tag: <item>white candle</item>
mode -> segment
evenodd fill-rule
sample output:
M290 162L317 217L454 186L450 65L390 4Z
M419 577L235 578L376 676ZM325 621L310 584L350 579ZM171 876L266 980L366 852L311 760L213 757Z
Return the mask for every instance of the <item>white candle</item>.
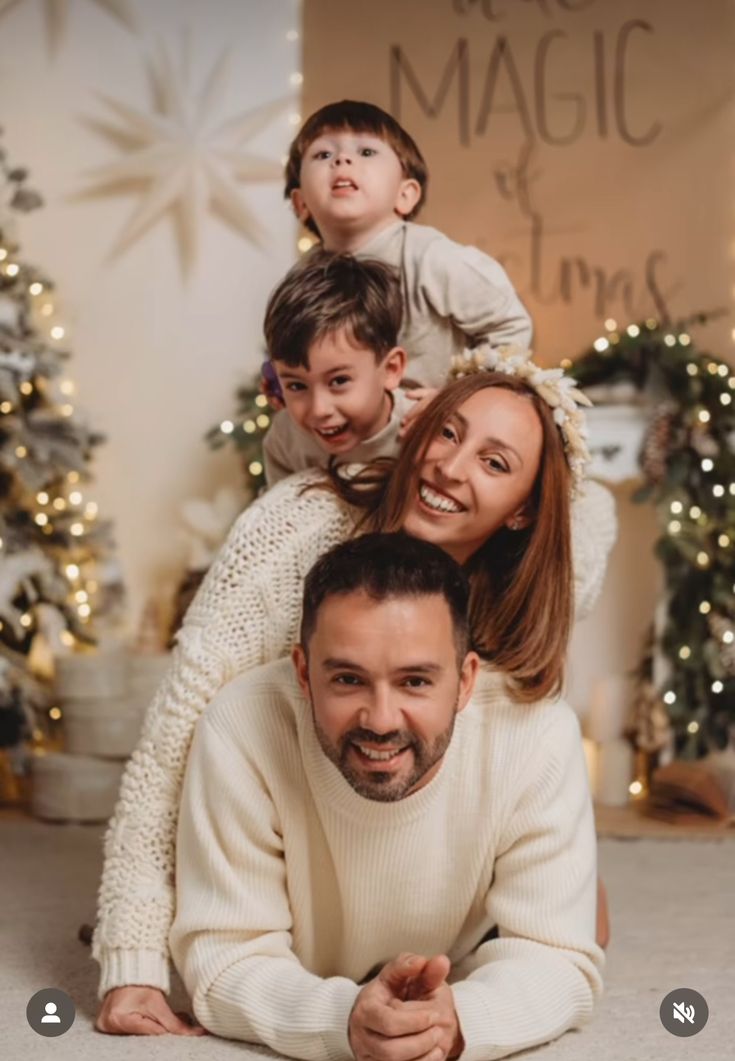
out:
M594 794L599 803L614 806L621 806L627 804L629 797L629 786L632 780L633 764L633 749L626 740L618 739L601 743L598 748L596 783Z
M585 730L590 738L599 743L605 743L622 737L627 723L632 699L631 680L627 676L614 674L601 677L594 685L590 699L590 709L585 720Z
M667 624L669 600L665 593L657 604L654 615L654 636L652 674L653 686L660 691L671 676L671 665L663 650L661 643Z
M590 790L594 793L596 786L598 746L595 742L587 738L583 738L583 747L586 763Z

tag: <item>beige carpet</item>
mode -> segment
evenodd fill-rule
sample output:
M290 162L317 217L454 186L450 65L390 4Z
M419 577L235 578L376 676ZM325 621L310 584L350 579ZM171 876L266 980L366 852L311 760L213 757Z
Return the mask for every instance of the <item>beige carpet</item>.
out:
M690 840L601 840L600 867L609 892L614 938L609 950L606 994L593 1022L579 1032L571 1032L555 1042L515 1056L541 1061L725 1061L735 1054L735 843L726 838ZM5 1061L93 1061L111 1059L199 1061L275 1057L269 1051L208 1037L193 1040L170 1037L137 1039L106 1037L94 1032L96 967L75 937L79 923L93 919L95 892L100 863L101 830L97 827L53 826L27 820L0 820L1 875L0 880L0 1057ZM74 999L78 1016L68 1034L48 1040L35 1034L26 1023L25 1010L30 995L44 987L60 987ZM697 1037L677 1039L661 1027L658 1012L662 996L677 987L692 987L704 995L710 1007L709 1023Z

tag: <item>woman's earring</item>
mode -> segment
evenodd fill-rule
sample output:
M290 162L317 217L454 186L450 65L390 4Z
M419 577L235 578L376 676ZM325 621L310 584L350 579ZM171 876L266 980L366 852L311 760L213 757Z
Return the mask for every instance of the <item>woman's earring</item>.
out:
M516 531L522 528L523 523L520 517L516 517L509 521L507 525L510 530Z

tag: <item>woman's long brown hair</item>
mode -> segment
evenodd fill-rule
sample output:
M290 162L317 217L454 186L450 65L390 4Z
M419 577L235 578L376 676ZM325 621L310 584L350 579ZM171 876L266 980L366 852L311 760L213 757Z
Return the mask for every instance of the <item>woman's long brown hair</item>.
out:
M470 627L474 648L509 678L509 690L515 701L530 702L558 694L562 687L566 651L572 622L573 590L570 520L570 473L563 449L563 443L549 406L524 382L505 373L475 373L445 386L416 421L396 459L383 458L370 464L354 479L342 478L335 467L330 469L330 485L347 503L364 511L355 532L401 530L409 507L415 498L421 466L425 453L455 410L471 396L486 388L499 387L531 400L543 428L543 443L539 469L525 510L532 518L527 529L512 531L502 526L464 565L470 578Z

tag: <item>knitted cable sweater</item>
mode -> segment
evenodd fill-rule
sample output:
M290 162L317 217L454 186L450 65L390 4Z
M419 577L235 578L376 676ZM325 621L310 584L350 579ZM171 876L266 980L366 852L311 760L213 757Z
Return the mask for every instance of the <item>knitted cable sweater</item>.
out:
M100 889L92 955L101 964L100 998L113 987L129 984L149 985L169 991L169 960L168 937L174 913L175 837L182 780L195 722L220 688L241 672L286 655L297 639L304 577L319 556L351 535L356 513L330 491L304 488L321 480L323 472L311 469L283 480L241 514L203 582L178 635L169 671L148 709L139 743L125 770L117 805L105 838L105 860ZM587 614L599 594L617 527L611 495L598 484L589 483L586 493L572 504L576 618Z

